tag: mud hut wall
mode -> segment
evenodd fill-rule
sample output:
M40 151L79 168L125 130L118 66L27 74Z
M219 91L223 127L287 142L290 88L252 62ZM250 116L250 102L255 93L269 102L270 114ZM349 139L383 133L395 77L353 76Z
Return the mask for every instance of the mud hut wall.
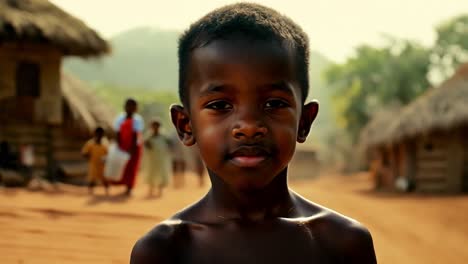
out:
M378 187L381 188L386 189L390 189L394 187L393 181L392 162L392 157L391 146L384 146L380 148L379 149L379 150L381 158L381 162L380 167L378 170Z
M463 178L462 183L463 181L462 187L462 191L464 192L468 192L468 125L466 125L466 126L462 128L461 139L462 139L463 153Z
M462 136L462 129L455 129L451 131L447 137L448 139L448 154L450 155L448 158L447 188L447 192L461 192L463 185L464 154Z
M383 161L383 155L379 147L373 147L368 150L369 156L368 154L369 165L369 169L371 177L373 180L375 188L380 188L381 182L381 172Z
M6 56L6 52L0 45L0 100L15 96L16 93L15 88L15 80L14 75L15 77L16 62L15 60Z
M389 185L390 187L394 187L394 183L396 179L399 175L399 149L397 145L392 144L388 146L389 156L390 157L389 162L389 166L390 176L388 180L389 181Z
M460 141L458 135L451 133L446 133L436 132L427 135L423 135L417 138L417 142L416 177L415 176L417 190L422 191L430 191L451 192L455 191L454 186L461 183L453 178L460 178L460 176L456 176L456 171L461 171L461 164L460 160L461 156L460 149Z
M441 137L437 137L433 135L425 135L427 136L422 136L417 139L417 149L416 172L416 178L415 176L417 190L422 191L429 191L436 190L440 191L446 189L446 179L448 162L447 161L447 142Z
M408 164L405 162L407 158L406 157L407 155L404 142L399 142L395 144L395 148L396 158L395 156L396 164L396 177L402 177L406 176L406 173Z
M414 180L416 172L416 145L414 141L415 140L406 140L401 143L402 148L402 152L404 152L402 160L402 168L403 168L402 172L402 176L408 179L413 180Z
M42 123L53 124L60 124L62 121L62 97L60 85L61 54L58 49L45 45L21 43L5 43L0 46L0 100L16 96L16 71L21 62L30 62L39 65L39 77L40 81L39 86L40 92L39 98L34 100L34 121Z

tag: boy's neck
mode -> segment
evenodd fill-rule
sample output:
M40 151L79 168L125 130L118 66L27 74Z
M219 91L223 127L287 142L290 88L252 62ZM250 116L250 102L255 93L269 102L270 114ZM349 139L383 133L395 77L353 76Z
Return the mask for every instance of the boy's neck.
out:
M256 222L279 217L287 217L291 216L294 210L294 206L293 197L290 192L287 183L287 169L285 169L270 183L260 190L244 191L237 191L230 188L218 177L211 172L209 172L212 184L212 187L207 196L209 206L213 209L213 213L216 213L218 218L237 220L244 220Z

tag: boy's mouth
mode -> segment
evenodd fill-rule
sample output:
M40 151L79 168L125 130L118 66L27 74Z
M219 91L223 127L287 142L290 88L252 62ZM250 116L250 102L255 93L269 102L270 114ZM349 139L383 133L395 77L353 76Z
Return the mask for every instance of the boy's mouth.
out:
M229 155L229 160L237 166L247 168L254 167L258 166L262 162L268 158L269 152L265 148L258 146L241 146Z

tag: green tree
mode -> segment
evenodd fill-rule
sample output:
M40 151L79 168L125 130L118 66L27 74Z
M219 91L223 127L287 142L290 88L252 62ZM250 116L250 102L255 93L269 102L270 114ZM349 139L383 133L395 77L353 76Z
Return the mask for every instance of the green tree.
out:
M438 82L447 78L454 73L453 72L460 64L468 61L468 14L458 16L441 23L436 28L436 40L431 58L432 68L434 79Z
M349 133L352 142L355 142L361 129L367 122L374 111L378 108L393 104L407 104L429 87L427 76L429 65L430 50L412 41L392 39L388 38L386 46L379 48L363 45L357 48L355 56L351 57L343 64L335 64L324 72L327 83L333 88L333 102L339 125Z

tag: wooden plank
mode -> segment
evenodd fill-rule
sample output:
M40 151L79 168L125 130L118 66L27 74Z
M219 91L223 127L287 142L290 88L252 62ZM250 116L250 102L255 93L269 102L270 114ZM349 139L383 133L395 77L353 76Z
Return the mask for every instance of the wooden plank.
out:
M39 145L34 145L34 154L37 155L46 155L47 153L47 149L48 149L47 145L43 144Z
M417 184L416 186L416 190L420 192L432 192L430 193L439 192L445 192L447 191L447 187L446 183L425 183L421 184Z
M51 129L50 132L51 136L54 137L62 137L66 136L66 133L61 129Z
M0 139L5 140L11 144L17 145L24 144L43 145L44 145L48 142L47 138L39 137L27 137L7 136L2 136Z
M71 146L69 145L76 146L81 146L85 144L87 140L71 137L52 137L52 145L55 146Z
M447 150L445 149L437 148L439 149L434 149L430 151L423 149L418 149L417 152L417 156L420 157L429 156L441 157L445 157L447 154Z
M426 168L417 167L415 175L447 175L448 171L448 169L446 168L430 168L424 167Z
M4 132L13 131L23 131L33 133L41 133L48 130L46 125L32 124L4 124L0 130L1 131L6 131Z
M66 175L71 176L82 176L86 175L88 170L88 166L87 162L76 162L72 163L66 162L63 162L59 163L59 165L64 171Z
M447 170L446 168L442 169L426 169L418 168L416 171L416 176L418 176L425 177L426 175L429 177L436 177L433 175L442 175L444 178L447 174Z
M418 160L417 167L419 171L419 169L426 170L443 170L447 168L448 166L448 162L441 160L443 161L432 161Z
M425 154L423 155L419 155L417 158L418 161L427 161L432 162L443 161L447 161L449 156L444 154L445 155L435 154Z
M42 167L46 167L47 165L47 157L45 156L35 156L34 166Z
M419 152L429 152L442 151L446 151L448 147L448 143L447 141L441 142L428 141L426 142L420 142L417 146L416 150ZM430 148L427 147L431 146L430 147Z
M446 182L447 180L447 179L446 175L436 174L431 174L433 175L427 174L417 174L415 178L417 181L418 182Z
M62 150L60 151L54 151L53 156L53 157L55 160L64 161L84 161L85 159L79 150L71 151Z

